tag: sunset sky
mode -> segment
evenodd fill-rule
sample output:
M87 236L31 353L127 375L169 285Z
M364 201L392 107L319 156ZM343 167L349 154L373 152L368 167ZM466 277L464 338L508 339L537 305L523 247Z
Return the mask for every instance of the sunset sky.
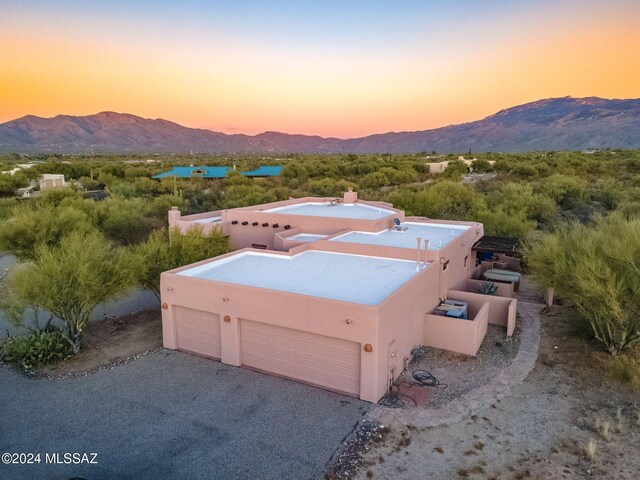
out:
M640 0L454 0L408 1L342 0L250 1L130 0L126 1L26 0L0 0L0 123L28 114L51 116L58 114L84 115L109 110L174 121L184 125L226 132L255 134L266 130L345 137L390 131L420 130L482 118L503 108L543 98L563 96L640 97Z

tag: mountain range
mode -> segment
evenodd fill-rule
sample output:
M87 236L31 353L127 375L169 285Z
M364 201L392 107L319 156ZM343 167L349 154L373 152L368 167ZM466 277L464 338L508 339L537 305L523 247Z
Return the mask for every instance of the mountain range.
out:
M0 124L0 152L18 152L87 153L91 152L122 153L144 152L261 153L412 153L423 151L436 151L440 153L474 151L518 152L537 150L578 150L606 148L640 148L640 99L606 99L595 97L577 98L563 97L540 100L506 109L480 120L428 130L409 132L392 132L349 139L267 132L256 135L230 134L186 127L163 119L148 119L125 113L106 112L85 116L60 115L50 118L29 115Z

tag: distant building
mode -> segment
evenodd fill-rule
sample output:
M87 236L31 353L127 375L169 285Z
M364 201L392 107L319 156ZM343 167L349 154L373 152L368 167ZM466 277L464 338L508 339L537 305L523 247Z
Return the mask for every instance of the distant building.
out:
M449 161L441 161L443 162L431 163L426 163L429 167L429 173L434 174L443 173L446 169L448 167ZM458 160L463 162L467 167L471 166L478 159L474 158L470 159L465 159L464 156L459 156ZM491 165L495 164L495 160L490 160L487 162Z
M39 181L40 187L41 190L45 189L56 188L61 188L66 186L65 178L63 174L43 174Z
M224 166L182 166L178 167L173 167L172 170L155 175L151 178L160 179L168 177L187 178L224 179L227 175L228 167ZM282 171L282 166L262 166L254 170L242 172L239 174L249 177L272 177L279 176Z

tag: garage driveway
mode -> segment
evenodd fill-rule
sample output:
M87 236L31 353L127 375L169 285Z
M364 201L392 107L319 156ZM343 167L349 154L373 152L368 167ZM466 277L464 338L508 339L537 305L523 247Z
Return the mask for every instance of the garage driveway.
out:
M31 380L6 367L0 367L0 452L41 452L42 463L35 465L0 465L0 478L23 479L68 479L75 476L91 479L163 479L178 478L201 479L295 479L322 478L325 465L341 442L368 409L369 404L360 400L179 352L163 350L120 367L87 376L57 380ZM98 465L45 465L44 453L97 453Z

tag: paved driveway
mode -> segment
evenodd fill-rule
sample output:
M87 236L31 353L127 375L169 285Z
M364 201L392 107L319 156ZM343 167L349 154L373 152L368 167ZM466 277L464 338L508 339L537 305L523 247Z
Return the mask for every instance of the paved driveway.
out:
M6 367L0 367L0 452L25 452L41 453L41 463L36 465L0 465L0 479L67 479L77 476L92 480L103 479L295 479L322 478L324 466L344 438L367 410L369 404L356 399L179 352L162 350L157 353L111 370L81 377L58 380L31 380ZM86 453L97 452L98 465L45 465L45 453L69 453Z

